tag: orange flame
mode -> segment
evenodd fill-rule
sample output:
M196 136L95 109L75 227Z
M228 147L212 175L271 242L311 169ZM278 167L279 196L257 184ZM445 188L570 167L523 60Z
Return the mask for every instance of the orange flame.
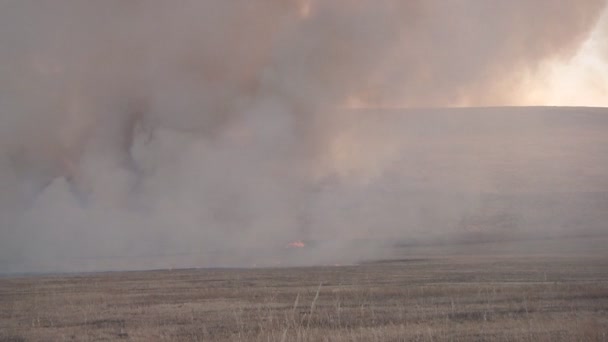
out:
M302 241L298 240L298 241L291 242L287 244L287 247L290 248L301 248L305 247L305 245Z

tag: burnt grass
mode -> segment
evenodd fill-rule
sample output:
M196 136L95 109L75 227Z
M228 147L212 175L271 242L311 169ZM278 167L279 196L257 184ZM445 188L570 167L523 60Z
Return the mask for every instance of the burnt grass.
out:
M369 262L353 266L239 269L204 269L168 270L17 277L0 278L0 341L270 341L608 341L608 259L605 254L595 252L492 255L426 253L422 255L402 255L390 260Z

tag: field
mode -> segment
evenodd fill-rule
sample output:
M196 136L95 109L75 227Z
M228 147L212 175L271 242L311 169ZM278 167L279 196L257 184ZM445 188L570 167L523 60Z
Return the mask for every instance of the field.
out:
M93 341L114 340L137 341L478 341L608 341L608 238L594 237L571 239L502 243L484 243L447 246L402 246L395 253L395 258L352 265L287 268L229 269L196 269L25 276L8 276L0 279L0 341Z

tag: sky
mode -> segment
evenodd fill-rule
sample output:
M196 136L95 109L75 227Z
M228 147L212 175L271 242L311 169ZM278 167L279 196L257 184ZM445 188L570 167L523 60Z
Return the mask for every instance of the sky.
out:
M550 58L543 61L537 68L526 71L513 85L522 89L517 95L496 101L481 104L495 106L561 106L608 107L608 9L604 9L600 18L577 47L568 54L557 58ZM369 103L354 96L347 101L346 106L356 108L405 108L409 106L408 101L393 100L380 104ZM446 105L454 107L474 107L477 103L455 101Z
M530 80L531 88L530 97L521 104L556 106L585 106L608 107L608 56L606 52L608 48L608 11L604 10L602 17L588 38L580 47L573 57L563 60L549 63L536 75L541 81Z

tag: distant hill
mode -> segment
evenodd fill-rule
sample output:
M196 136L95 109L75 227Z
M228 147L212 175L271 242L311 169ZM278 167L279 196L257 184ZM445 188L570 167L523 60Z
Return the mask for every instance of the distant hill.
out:
M326 195L338 209L325 215L334 215L333 224L351 227L351 235L364 238L371 230L376 235L399 235L423 239L429 236L469 239L496 239L521 237L608 233L608 109L579 107L489 107L485 108L362 109L343 111L344 118L336 121L345 124L334 139L339 151L346 151L337 164L338 180L327 180ZM324 234L323 228L311 235ZM339 233L347 228L335 228Z

